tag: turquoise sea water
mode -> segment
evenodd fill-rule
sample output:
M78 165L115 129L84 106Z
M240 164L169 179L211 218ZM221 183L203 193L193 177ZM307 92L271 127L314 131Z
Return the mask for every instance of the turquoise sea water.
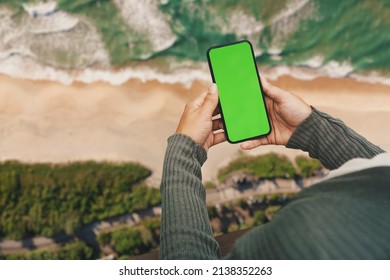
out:
M390 0L346 0L274 1L265 0L255 1L242 1L225 0L221 1L171 1L160 8L172 16L173 26L177 26L176 33L179 38L175 45L159 55L174 55L199 60L204 59L204 54L208 46L238 39L252 37L247 35L222 32L217 22L225 20L229 12L241 10L257 19L265 27L259 32L258 41L251 41L263 51L257 58L260 63L271 65L297 65L318 66L325 65L331 61L350 64L355 71L362 72L375 70L382 74L388 73L390 69ZM287 9L293 10L294 1L298 7L301 1L302 6L288 14ZM279 19L279 23L271 20L285 11L285 15ZM318 57L317 62L306 63L314 57ZM277 56L273 55L272 48L277 48ZM276 36L281 38L275 41Z
M225 43L241 39L248 39L253 43L259 64L266 66L300 66L319 69L328 67L327 73L341 71L341 76L356 73L360 74L373 73L380 76L389 76L390 69L390 0L248 0L244 1L232 0L177 0L131 1L135 4L142 2L154 3L159 13L163 14L175 38L174 43L162 50L154 51L151 47L150 38L151 34L142 33L133 26L129 26L121 16L120 8L111 0L58 0L58 9L63 10L75 15L88 18L100 31L114 68L125 66L134 62L149 60L165 65L175 61L206 62L206 49L213 45ZM5 4L15 9L15 19L23 13L22 4L26 2L40 2L32 0L0 0L0 4ZM150 9L143 9L142 13L153 13ZM158 37L158 30L151 35Z

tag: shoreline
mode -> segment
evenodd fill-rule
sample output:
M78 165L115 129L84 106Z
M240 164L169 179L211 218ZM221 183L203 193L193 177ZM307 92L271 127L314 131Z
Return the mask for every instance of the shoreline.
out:
M0 75L0 148L0 160L18 160L24 162L65 162L82 160L113 161L132 161L141 163L153 171L152 180L156 185L161 175L163 159L166 146L166 140L175 130L185 104L207 89L208 83L196 80L189 88L182 84L165 84L154 80L145 82L133 79L120 86L114 86L104 82L86 84L79 82L67 86L58 82L26 80ZM350 78L330 78L322 77L311 80L299 80L289 76L281 76L275 81L270 80L271 83L293 92L320 110L342 119L345 123L374 143L386 150L390 150L390 139L385 139L390 133L386 120L390 120L390 86L356 81ZM203 167L203 177L205 181L215 179L217 170L239 154L239 146L224 143L210 149L207 161ZM304 153L296 150L290 150L280 146L265 146L246 153L251 155L275 152L286 155L290 160Z
M171 58L164 62L158 57L149 60L141 61L134 61L122 66L101 67L95 68L90 67L70 70L42 64L28 57L13 56L6 59L0 60L0 75L39 82L58 82L70 86L76 83L93 84L93 83L102 82L115 86L121 86L125 84L130 80L138 79L144 82L155 81L166 84L183 84L189 88L196 82L207 82L211 81L209 70L207 63L200 61L196 62L188 60L180 61ZM257 63L260 72L268 79L275 81L285 76L289 76L297 80L306 81L310 81L319 78L348 79L369 84L390 86L390 77L376 71L362 72L354 72L352 67L336 61L330 61L325 66L305 64L292 66L293 65L264 66L261 64Z

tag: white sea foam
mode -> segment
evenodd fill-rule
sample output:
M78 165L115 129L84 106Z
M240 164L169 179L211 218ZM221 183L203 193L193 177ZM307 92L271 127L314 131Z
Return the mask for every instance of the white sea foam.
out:
M280 55L282 53L282 49L277 47L272 47L268 49L268 53L271 55L276 56Z
M22 26L25 26L27 32L34 34L40 34L60 32L66 32L72 30L79 23L79 19L76 17L61 11L57 11L59 12L54 13L49 16L24 17L23 20L26 21L22 23Z
M322 66L324 61L324 57L320 55L316 55L318 56L315 56L302 63L303 66L307 66L314 69L318 68Z
M301 21L307 19L314 17L315 13L315 8L314 3L307 0L289 0L287 3L286 8L283 9L272 18L270 22L272 37L268 50L282 50L288 37L297 30ZM281 52L277 53L269 53L272 55L277 55Z
M172 84L179 83L189 87L195 81L212 81L206 64L196 67L182 67L174 69L168 73L152 67L136 66L138 67L127 67L119 70L101 69L87 68L83 70L77 70L69 71L38 63L30 57L23 57L17 54L0 61L0 73L19 78L35 80L44 80L57 81L69 85L75 82L91 83L101 81L109 83L113 85L120 85L125 83L131 79L137 79L146 82L152 80L157 80L158 82Z
M194 81L211 82L210 74L206 63L192 66L190 62L181 64L180 66L174 67L169 72L160 70L156 67L146 66L127 67L117 70L87 68L83 70L68 71L50 66L40 64L30 57L23 57L17 54L0 61L0 73L19 78L35 80L44 80L57 81L69 85L74 82L91 83L102 81L114 85L121 85L132 79L137 79L145 82L155 80L161 83L172 84L182 84L189 88ZM308 67L290 66L278 66L269 68L261 67L260 72L267 78L271 80L275 80L282 76L289 76L301 80L311 80L320 77L342 78L347 76L359 81L371 83L377 83L390 85L390 78L375 72L365 75L354 73L352 71L352 66L348 63L329 62L325 67L314 69Z
M378 83L388 85L390 86L390 77L388 76L383 76L383 74L379 74L379 73L374 72L366 75L364 75L354 73L350 75L350 77L358 81L372 83Z
M311 80L319 77L323 77L340 78L347 77L351 73L350 69L350 65L346 63L342 64L335 62L331 62L324 67L313 69L308 67L292 66L279 66L268 68L265 70L267 78L275 80L282 76L290 76L300 80ZM341 68L337 68L338 65Z
M299 11L303 9L309 2L309 0L291 0L287 3L287 7L281 11L281 12L274 16L272 20L271 19L271 24L275 24L282 21L289 20L290 17L294 15Z
M152 80L156 80L162 83L180 83L188 87L195 81L211 82L210 74L206 63L196 65L191 61L176 63L169 62L170 70L163 71L151 63L146 66L127 66L115 71L110 67L109 54L96 27L85 19L58 10L53 5L39 6L27 6L32 13L23 15L20 22L16 23L10 10L2 7L0 11L0 73L25 79L58 81L65 84L76 82L91 83L101 81L116 85L121 85L131 79L136 79L146 82ZM122 16L132 30L144 34L153 48L142 55L145 59L151 54L168 48L175 42L176 38L169 25L169 18L158 9L158 1L152 0L114 0L120 8ZM342 62L331 61L324 63L324 56L318 55L303 62L298 66L279 66L261 69L262 73L269 79L274 80L281 76L286 75L302 80L310 80L319 77L330 77L335 78L350 77L360 81L390 85L390 78L376 72L364 75L355 73L352 65L348 61ZM262 50L254 43L254 50L257 57L264 51L268 52L273 60L278 61L282 60L283 43L290 33L295 31L301 21L314 16L315 6L309 0L289 0L286 8L271 19L271 26L273 37L271 45L267 50ZM264 24L251 15L239 10L234 10L223 20L219 21L216 15L216 23L222 33L232 33L258 43ZM65 66L57 54L58 50L68 54L77 54L77 61ZM75 70L67 70L63 67L68 67ZM161 5L168 2L161 0Z
M37 14L33 16L25 13L16 21L12 11L6 8L0 8L0 59L6 60L15 56L24 57L31 65L31 60L58 67L67 68L84 68L92 65L105 66L109 66L110 62L109 55L102 40L101 35L95 26L87 20L62 11L54 11L44 15ZM35 72L30 66L29 70ZM20 63L14 66L18 68ZM21 71L23 72L23 65Z
M287 75L301 80L311 80L320 77L340 78L347 77L352 77L354 70L352 65L348 62L344 62L340 63L335 61L331 61L323 65L323 56L316 56L296 66L278 66L267 69L268 77L274 80L281 76ZM377 82L381 80L381 78L379 79L372 80L373 82ZM367 83L368 81L371 79L367 79Z
M321 71L325 72L326 75L330 77L335 78L345 77L353 73L354 70L352 65L348 62L344 62L340 63L335 61L331 61L322 67L321 66Z
M22 5L22 6L26 12L27 12L32 16L45 16L50 14L56 11L57 7L57 2L55 1L47 1L49 2L30 3L26 3Z
M53 12L41 19L40 16L23 18L18 27L12 18L12 13L7 9L0 9L0 72L14 77L36 80L45 80L58 81L65 84L71 84L75 82L91 83L99 81L103 81L115 85L121 85L131 79L137 79L144 81L156 80L162 83L180 83L188 87L195 81L211 82L211 78L206 63L194 65L191 61L176 63L169 62L170 71L162 71L158 67L148 66L130 66L114 71L109 64L109 56L96 29L91 23L60 11ZM343 77L348 76L360 81L376 83L390 84L390 78L374 73L363 75L354 73L352 65L347 62L340 63L333 61L324 64L323 56L316 56L302 63L303 67L295 67L279 66L260 70L267 78L274 79L284 75L288 75L301 80L309 80L320 76L337 77ZM73 69L77 68L80 70L66 70L62 67L56 67L56 60L47 54L56 50L62 50L68 52L77 51L80 61ZM232 31L248 36L251 41L251 36L258 36L264 26L253 18L249 18L245 23L246 28ZM275 46L268 50L275 60L279 60L282 49ZM241 20L246 15L238 11L232 18L231 27L239 25L233 23ZM296 12L307 4L302 0L300 5L291 10ZM263 50L256 49L255 43L255 51L258 56ZM279 21L292 13L279 17ZM35 33L43 32L45 36L39 36ZM149 0L142 2L150 4ZM51 26L50 21L56 24ZM33 43L35 48L30 48Z
M80 82L89 83L99 81L104 81L114 85L120 85L131 79L137 79L145 82L155 80L161 83L172 84L182 84L187 87L190 87L194 81L207 81L211 82L210 74L206 70L198 69L184 68L175 70L169 73L162 72L157 69L149 68L140 67L136 68L127 68L114 72L102 70L85 70L75 77L75 80Z
M167 16L158 9L158 3L154 0L114 0L114 3L117 5L122 16L131 29L139 34L143 34L151 45L151 49L141 55L141 59L146 59L156 52L164 50L172 46L176 42L176 37L172 31L170 25L169 25Z
M354 73L351 65L347 62L341 63L331 61L323 67L313 68L297 66L276 66L276 67L260 69L260 73L261 71L267 79L275 80L282 76L289 76L299 80L312 80L320 77L341 78L349 77L355 80L368 83L390 85L390 77L376 72L372 72L367 74Z
M220 33L227 34L235 34L238 40L242 39L246 39L252 42L258 42L261 34L265 26L261 21L257 19L252 15L244 11L240 10L236 10L228 11L225 17L221 17L219 14L220 12L216 9L212 9L209 11L211 15L213 19L212 23L214 27L212 28L217 28ZM252 45L255 56L259 56L265 51L259 47L257 43Z
M237 35L238 37L251 35L258 34L264 29L264 24L255 18L255 17L240 10L235 10L228 16L228 24L222 23L220 27L223 34L224 33L232 33Z
M319 71L310 70L310 69L303 67L280 66L279 66L278 66L270 68L260 69L260 72L264 73L264 76L268 79L273 80L277 80L279 77L284 76L288 76L301 80L311 80L321 76L325 76L324 74Z

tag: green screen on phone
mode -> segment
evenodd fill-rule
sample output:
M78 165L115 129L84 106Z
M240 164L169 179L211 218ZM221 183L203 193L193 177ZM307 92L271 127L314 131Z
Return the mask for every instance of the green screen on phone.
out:
M221 113L224 123L227 140L232 143L235 143L269 134L271 130L257 69L251 44L247 41L241 41L232 44L212 47L208 50L207 54L211 73L214 81L218 88Z

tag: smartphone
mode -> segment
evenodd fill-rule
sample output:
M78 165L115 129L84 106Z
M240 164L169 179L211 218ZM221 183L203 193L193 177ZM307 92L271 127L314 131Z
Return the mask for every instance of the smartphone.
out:
M263 94L263 92L251 43L246 40L228 44L215 46L208 49L207 54L208 63L213 81L218 86L220 112L224 123L224 127L227 141L231 143L236 143L268 135L271 131L271 127Z

